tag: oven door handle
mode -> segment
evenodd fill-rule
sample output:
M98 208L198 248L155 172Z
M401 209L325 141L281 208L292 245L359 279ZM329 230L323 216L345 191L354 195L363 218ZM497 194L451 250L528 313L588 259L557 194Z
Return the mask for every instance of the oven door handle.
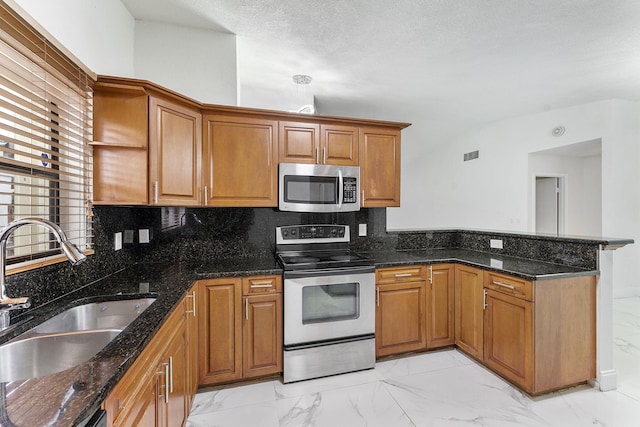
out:
M313 277L335 276L349 274L360 274L375 273L375 266L362 266L360 267L337 268L323 269L309 270L287 271L284 272L284 279L289 279Z
M342 170L338 169L338 188L339 192L338 201L338 207L336 208L340 209L342 206L344 198L344 182L342 174Z

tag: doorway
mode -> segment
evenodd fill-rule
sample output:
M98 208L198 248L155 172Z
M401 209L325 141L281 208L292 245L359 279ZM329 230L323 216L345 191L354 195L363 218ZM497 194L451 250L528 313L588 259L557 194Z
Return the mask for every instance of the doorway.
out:
M564 234L564 196L564 177L554 176L535 176L535 229L536 233L540 233L557 235Z

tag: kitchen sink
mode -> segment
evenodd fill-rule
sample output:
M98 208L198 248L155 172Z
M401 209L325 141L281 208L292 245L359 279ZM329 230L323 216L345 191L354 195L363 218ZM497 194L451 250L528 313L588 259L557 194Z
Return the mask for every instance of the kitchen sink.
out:
M104 329L123 329L127 326L134 320L151 304L155 301L155 298L145 298L143 299L120 300L92 303L76 306L65 311L44 322L19 337L23 338L45 334L76 331Z
M98 353L107 345L148 307L154 302L155 298L116 300L86 304L70 308L0 346L0 382L17 381L56 373L73 367L85 362Z
M0 382L17 381L51 374L71 368L90 359L116 337L122 331L118 329L110 330L79 331L20 339L0 346Z

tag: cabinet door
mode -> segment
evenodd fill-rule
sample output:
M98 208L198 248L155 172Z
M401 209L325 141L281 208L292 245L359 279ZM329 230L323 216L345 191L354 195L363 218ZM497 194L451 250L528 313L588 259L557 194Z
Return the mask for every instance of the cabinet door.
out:
M198 385L198 331L197 316L199 311L197 308L197 285L194 286L186 298L186 312L187 316L186 320L188 367L187 366L188 388L188 408L191 407L192 400L197 391Z
M533 303L491 290L486 290L486 309L484 313L484 360L487 366L496 372L509 379L527 391L532 391L533 383L533 324L532 309Z
M157 425L157 394L158 378L154 373L145 378L142 384L136 383L137 390L129 400L127 395L128 391L117 388L114 391L105 402L105 409L107 412L108 424L117 427L125 427L152 426Z
M454 266L450 264L429 265L429 278L426 289L427 301L427 317L426 321L427 343L428 348L440 347L454 344L454 293L455 273Z
M478 269L461 265L456 265L455 280L455 343L459 348L475 358L482 360L483 352L483 271Z
M358 166L359 162L358 154L359 152L358 140L359 136L359 131L358 127L338 125L326 125L324 124L320 126L321 142L321 148L320 153L321 163L335 165Z
M425 281L417 281L408 283L381 285L377 285L376 320L376 356L378 357L415 350L424 349L426 344L425 327Z
M150 102L149 141L149 174L150 178L149 189L151 204L158 205L201 206L200 186L201 174L202 131L201 118L199 111L168 101L151 97Z
M243 334L243 377L248 378L282 372L282 348L283 344L282 319L282 294L274 294L256 295L244 297L245 312Z
M400 130L388 128L361 128L359 138L359 156L361 179L362 207L395 207L400 206Z
M205 192L207 196L206 204L210 206L261 207L276 207L278 203L277 197L278 133L278 122L271 120L217 116L207 116L205 130L204 159Z
M289 163L304 163L311 164L320 163L320 143L319 139L320 133L319 124L280 121L279 124L279 161Z
M166 392L168 397L166 402L167 422L165 425L169 427L184 425L189 411L188 384L189 382L187 372L188 362L186 350L187 348L186 323L183 321L171 340L168 345L165 355L163 359L165 363L169 363L169 388Z
M198 354L199 372L199 385L205 385L242 378L242 309L241 280L237 278L226 278L199 281L198 298L198 308L199 350Z

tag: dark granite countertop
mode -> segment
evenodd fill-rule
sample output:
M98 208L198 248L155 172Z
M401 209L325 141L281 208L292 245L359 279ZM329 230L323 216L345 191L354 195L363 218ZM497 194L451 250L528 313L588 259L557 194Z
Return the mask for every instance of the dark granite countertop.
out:
M375 267L387 267L407 265L455 262L503 273L523 278L527 280L542 280L556 278L560 276L567 277L599 274L598 270L588 270L562 265L520 258L462 249L425 249L421 250L395 251L374 251L361 253L375 259Z
M10 420L16 426L35 426L39 425L68 426L77 425L96 411L164 322L182 297L188 292L195 280L211 278L254 275L281 274L282 270L273 256L175 264L142 264L133 266L90 284L49 303L16 317L15 322L33 317L16 327L0 333L1 344L72 306L114 299L127 299L154 296L158 299L106 347L90 360L80 365L58 373L38 378L0 384L0 420ZM531 280L541 280L562 275L591 275L599 272L524 259L459 249L428 249L405 251L374 251L366 253L375 259L377 267L450 262L458 262L518 276Z

